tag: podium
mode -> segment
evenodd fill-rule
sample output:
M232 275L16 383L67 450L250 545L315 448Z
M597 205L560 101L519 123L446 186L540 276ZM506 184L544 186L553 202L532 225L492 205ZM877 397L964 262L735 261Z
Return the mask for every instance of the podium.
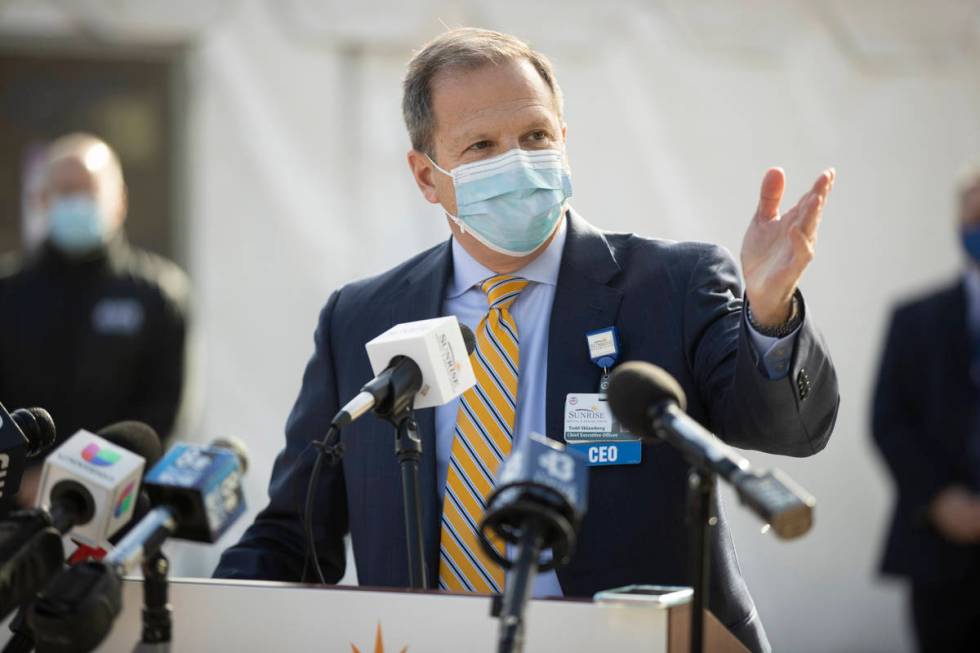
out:
M318 586L271 582L198 579L170 579L170 599L173 609L173 651L186 652L236 651L386 653L495 653L498 622L491 614L494 600L490 597L433 592L385 590L340 586ZM530 600L526 615L526 653L555 653L609 651L619 653L687 653L690 604L668 607L599 602L576 599ZM123 582L123 610L99 652L131 652L141 636L142 580L128 579ZM712 653L745 652L745 648L710 613L706 614L706 649ZM9 638L9 631L0 633L0 640Z

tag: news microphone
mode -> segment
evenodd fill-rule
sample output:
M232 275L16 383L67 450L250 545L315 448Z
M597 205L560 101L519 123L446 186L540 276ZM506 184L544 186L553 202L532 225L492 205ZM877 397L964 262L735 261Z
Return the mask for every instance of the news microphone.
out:
M339 430L372 409L382 417L398 416L409 407L424 408L445 404L475 385L475 379L468 356L474 351L476 343L472 330L458 322L454 315L396 325L367 343L366 347L375 377L362 388L359 394L346 404L334 418L331 426Z
M210 445L178 443L146 475L144 486L155 506L101 561L87 562L64 571L46 587L30 610L28 619L34 631L39 651L64 651L93 650L108 635L122 607L121 578L159 551L163 543L170 537L201 542L215 542L246 509L240 480L248 464L244 445L239 440L217 439Z
M648 440L664 439L679 449L689 462L696 465L703 464L729 482L734 488L740 499L783 539L791 539L805 534L812 527L815 498L778 469L757 471L752 468L748 460L685 413L686 398L682 388L669 373L650 363L634 361L622 364L612 372L607 393L609 404L615 417L632 433Z
M121 422L99 431L101 437L84 430L79 431L48 457L43 468L38 509L15 512L0 524L0 620L19 605L27 601L61 568L64 561L63 535L69 533L87 545L100 547L132 517L134 500L145 460L156 461L160 452L159 439L151 427L138 422Z
M52 446L56 438L56 429L52 418L46 410L38 408L17 409L10 414L0 402L0 501L6 500L16 495L19 490L27 459L46 450Z
M501 606L498 653L507 653L523 650L523 614L537 572L567 564L574 552L577 535L587 508L588 469L583 455L539 434L533 433L515 447L500 469L495 490L488 497L486 510L480 524L480 543L485 552L503 568L514 570L506 583ZM517 547L516 561L512 562L498 551L494 544L494 538ZM540 551L551 548L553 553L551 560L540 561Z

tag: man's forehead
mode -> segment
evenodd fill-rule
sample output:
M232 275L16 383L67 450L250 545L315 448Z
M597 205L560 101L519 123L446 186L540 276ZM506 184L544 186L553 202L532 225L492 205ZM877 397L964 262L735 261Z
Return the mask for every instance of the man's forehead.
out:
M461 132L485 129L495 123L535 120L546 122L557 118L554 96L547 84L529 61L521 60L489 64L470 69L457 69L444 72L434 78L432 84L433 107L437 127L446 136L461 137Z

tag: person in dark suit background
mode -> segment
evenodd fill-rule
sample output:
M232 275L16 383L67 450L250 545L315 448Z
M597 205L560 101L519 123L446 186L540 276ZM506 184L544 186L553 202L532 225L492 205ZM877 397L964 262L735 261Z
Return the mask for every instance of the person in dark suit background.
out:
M964 272L950 285L899 305L891 317L873 401L873 437L894 480L897 497L880 569L885 573L911 580L911 612L921 651L974 651L980 641L980 484L980 260L980 169L965 172L959 191L959 229L967 260Z
M743 240L744 297L736 265L727 252L713 245L662 241L599 231L571 209L561 92L548 60L514 37L479 29L458 29L436 38L411 59L404 84L403 111L413 146L407 160L424 198L444 209L453 237L382 275L346 285L331 296L321 314L300 394L286 425L286 445L271 474L270 501L238 543L224 552L215 576L300 581L305 571L301 511L314 454L311 441L322 438L336 410L372 376L363 344L397 323L452 314L477 332L477 387L450 405L417 413L424 453L421 470L425 550L431 585L454 591L499 591L501 582L478 548L472 531L493 470L511 443L537 431L561 440L565 399L571 393L596 393L603 373L590 359L585 334L612 325L619 329L623 359L650 360L675 375L689 398L689 413L737 446L797 456L818 453L830 438L839 403L835 371L797 285L811 258L822 209L835 178L833 170L824 171L796 206L779 215L785 177L779 168L765 173L759 205ZM644 445L638 464L591 468L589 509L572 563L537 580L535 595L591 596L596 591L634 582L691 584L684 511L687 466L673 449ZM324 472L317 487L316 547L330 583L341 579L345 566L343 535L351 533L359 581L370 586L407 586L398 464L392 452L390 427L379 420L361 419L343 430L344 464ZM713 582L709 605L722 622L752 650L769 650L766 635L738 567L723 513L712 534Z
M128 201L122 168L115 152L104 141L92 135L77 133L59 137L46 148L40 202L45 239L36 250L24 254L8 253L0 262L0 306L5 314L0 322L0 401L10 408L38 405L50 412L57 426L59 442L83 428L93 432L121 420L140 420L152 426L164 439L171 431L179 411L184 380L189 281L176 264L131 245L125 235ZM17 499L21 505L33 505L40 469L37 464L26 472Z

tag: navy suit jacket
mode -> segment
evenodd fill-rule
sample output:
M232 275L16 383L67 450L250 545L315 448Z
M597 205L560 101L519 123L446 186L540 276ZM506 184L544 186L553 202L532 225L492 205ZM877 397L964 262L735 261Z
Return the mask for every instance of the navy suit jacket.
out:
M965 285L961 282L896 308L892 318L880 366L873 407L873 435L892 474L897 491L897 499L884 550L882 569L886 574L910 577L914 582L929 584L955 582L975 577L980 570L980 546L955 544L941 536L926 516L930 502L944 488L953 484L980 487L980 471L968 452L968 438L977 437L980 390L970 376L971 346L967 326Z
M602 371L588 359L585 334L615 324L621 336L622 360L649 360L677 378L688 398L688 412L735 446L803 457L823 449L831 433L839 404L836 376L824 344L806 316L797 338L789 376L771 382L759 370L743 317L742 290L736 266L727 251L708 244L667 242L599 231L571 212L549 329L546 422L549 437L562 438L564 404L567 393L595 391ZM222 577L299 581L303 566L302 506L314 454L309 442L322 437L341 402L353 397L372 375L364 344L394 324L439 316L453 263L448 240L377 277L352 283L334 293L321 313L314 354L307 367L300 394L286 425L286 447L277 459L270 487L270 503L238 543L225 552L215 573ZM691 584L688 535L684 520L687 466L679 454L664 444L644 445L642 464L591 468L589 506L573 561L557 572L565 596L588 597L600 590L632 583ZM393 451L393 431L386 422L366 416L341 432L347 450L341 467L324 471L317 488L316 541L328 581L340 580L345 568L343 535L350 531L360 584L370 586L407 586L408 580L399 467ZM754 651L769 647L739 569L725 517L721 514L712 534L712 612ZM421 467L423 527L430 586L436 586L441 506L436 480L434 410L417 412L425 452Z

